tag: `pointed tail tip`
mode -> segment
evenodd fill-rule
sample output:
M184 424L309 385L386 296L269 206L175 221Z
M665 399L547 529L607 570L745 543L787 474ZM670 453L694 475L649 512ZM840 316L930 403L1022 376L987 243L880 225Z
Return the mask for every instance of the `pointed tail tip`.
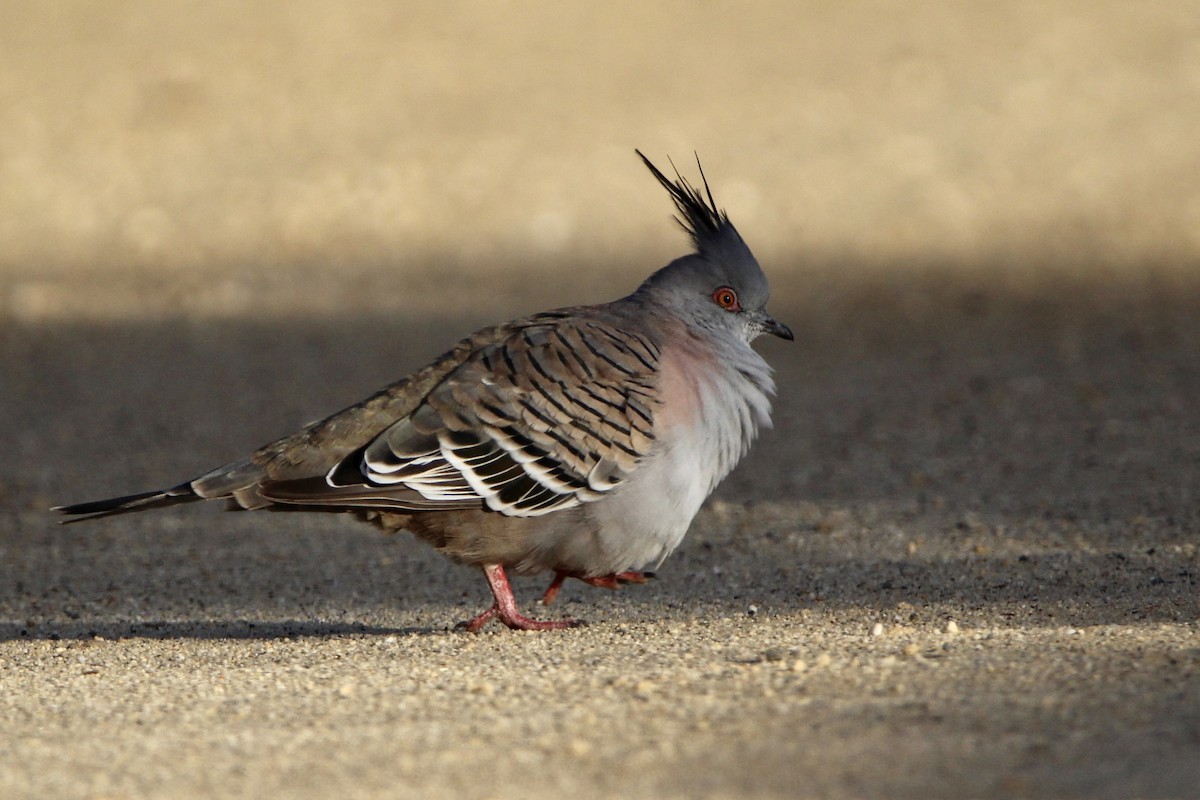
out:
M116 511L139 506L157 499L167 497L167 493L162 491L152 491L94 501L52 507L51 510L68 515L85 515L112 511Z
M146 492L94 501L52 507L49 511L71 517L71 519L60 520L60 524L69 524L119 514L147 510L200 499L187 483L172 489Z

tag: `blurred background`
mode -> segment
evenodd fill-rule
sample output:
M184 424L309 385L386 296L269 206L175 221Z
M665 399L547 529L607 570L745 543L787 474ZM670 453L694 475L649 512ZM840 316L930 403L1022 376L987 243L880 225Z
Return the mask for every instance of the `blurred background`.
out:
M1128 464L1136 440L1141 482L1165 468L1156 440L1190 471L1200 452L1200 423L1189 399L1200 387L1194 356L1200 325L1200 22L1193 2L823 3L564 3L61 2L0 4L0 331L5 451L16 455L0 473L0 501L27 508L182 479L354 401L416 368L476 327L546 308L614 299L690 245L671 220L670 200L637 160L634 147L694 178L698 152L716 196L760 259L774 287L771 309L798 332L795 346L762 345L780 375L779 431L755 451L764 475L731 491L844 500L964 491L963 475L995 470L996 491L1025 498L1021 510L1058 503L1080 485L1058 455L1080 449L1079 429L1137 420L1100 460ZM981 423L946 424L966 403L995 435L965 466L963 442ZM904 436L932 429L949 461ZM1098 498L1131 477L1120 469L1088 490ZM1172 502L1186 502L1188 478L1179 476ZM1041 440L1013 440L1026 428L1045 431ZM872 435L891 453L869 453Z
M377 786L431 797L554 796L642 792L654 796L850 796L1189 796L1197 786L1200 406L1200 5L1166 2L486 2L0 2L0 668L4 797L141 795L314 796ZM698 152L715 195L759 258L773 286L771 308L798 336L756 344L776 370L775 426L722 486L653 585L615 594L580 590L566 610L602 624L545 644L500 635L473 642L437 632L483 607L484 583L408 537L386 537L336 516L221 514L216 506L59 527L47 507L176 484L353 402L426 363L474 328L546 308L618 298L690 245L633 148L695 179ZM537 768L511 752L510 721L574 750ZM572 664L609 688L584 689L532 664ZM647 674L662 688L661 703L608 691ZM311 654L330 691L301 688ZM447 674L495 681L487 698ZM720 650L755 635L753 660ZM474 790L423 792L445 775ZM947 651L950 619L969 637ZM794 655L815 666L803 674L784 669Z
M717 197L757 253L787 304L864 278L904 284L913 274L977 274L989 286L1018 284L1047 273L1092 282L1192 279L1200 254L1200 15L1192 2L824 3L467 3L167 2L4 3L0 8L0 321L25 323L359 313L416 314L468 310L488 319L551 302L587 302L622 294L686 245L668 226L670 203L632 154L635 147L691 176L699 152Z

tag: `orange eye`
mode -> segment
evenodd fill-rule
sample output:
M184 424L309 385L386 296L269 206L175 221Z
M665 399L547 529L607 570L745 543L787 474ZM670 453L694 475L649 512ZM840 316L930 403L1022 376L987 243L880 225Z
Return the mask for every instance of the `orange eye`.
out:
M712 298L715 303L722 308L729 311L736 311L740 310L740 306L736 292L729 286L717 288L712 294Z

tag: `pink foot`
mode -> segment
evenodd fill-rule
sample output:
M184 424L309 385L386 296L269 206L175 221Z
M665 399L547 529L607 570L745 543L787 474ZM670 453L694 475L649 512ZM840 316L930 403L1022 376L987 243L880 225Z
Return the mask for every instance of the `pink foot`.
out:
M567 578L575 578L590 585L614 590L628 584L644 584L654 577L654 573L648 572L628 571L599 576L586 577L567 571L557 570L553 581L544 593L540 601L544 607L552 603Z
M464 628L470 632L477 632L492 619L496 618L512 630L559 630L578 626L582 624L579 620L572 619L547 621L528 618L520 613L508 579L502 565L484 565L483 570L487 579L495 600L492 606L472 619L459 623L456 627Z

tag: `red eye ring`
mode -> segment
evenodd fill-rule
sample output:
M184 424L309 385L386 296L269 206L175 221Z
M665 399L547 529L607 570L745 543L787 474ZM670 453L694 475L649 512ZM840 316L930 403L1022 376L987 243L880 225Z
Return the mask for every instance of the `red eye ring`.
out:
M741 309L737 294L733 288L727 286L723 286L716 289L711 295L713 302L722 308L728 311L740 311Z

